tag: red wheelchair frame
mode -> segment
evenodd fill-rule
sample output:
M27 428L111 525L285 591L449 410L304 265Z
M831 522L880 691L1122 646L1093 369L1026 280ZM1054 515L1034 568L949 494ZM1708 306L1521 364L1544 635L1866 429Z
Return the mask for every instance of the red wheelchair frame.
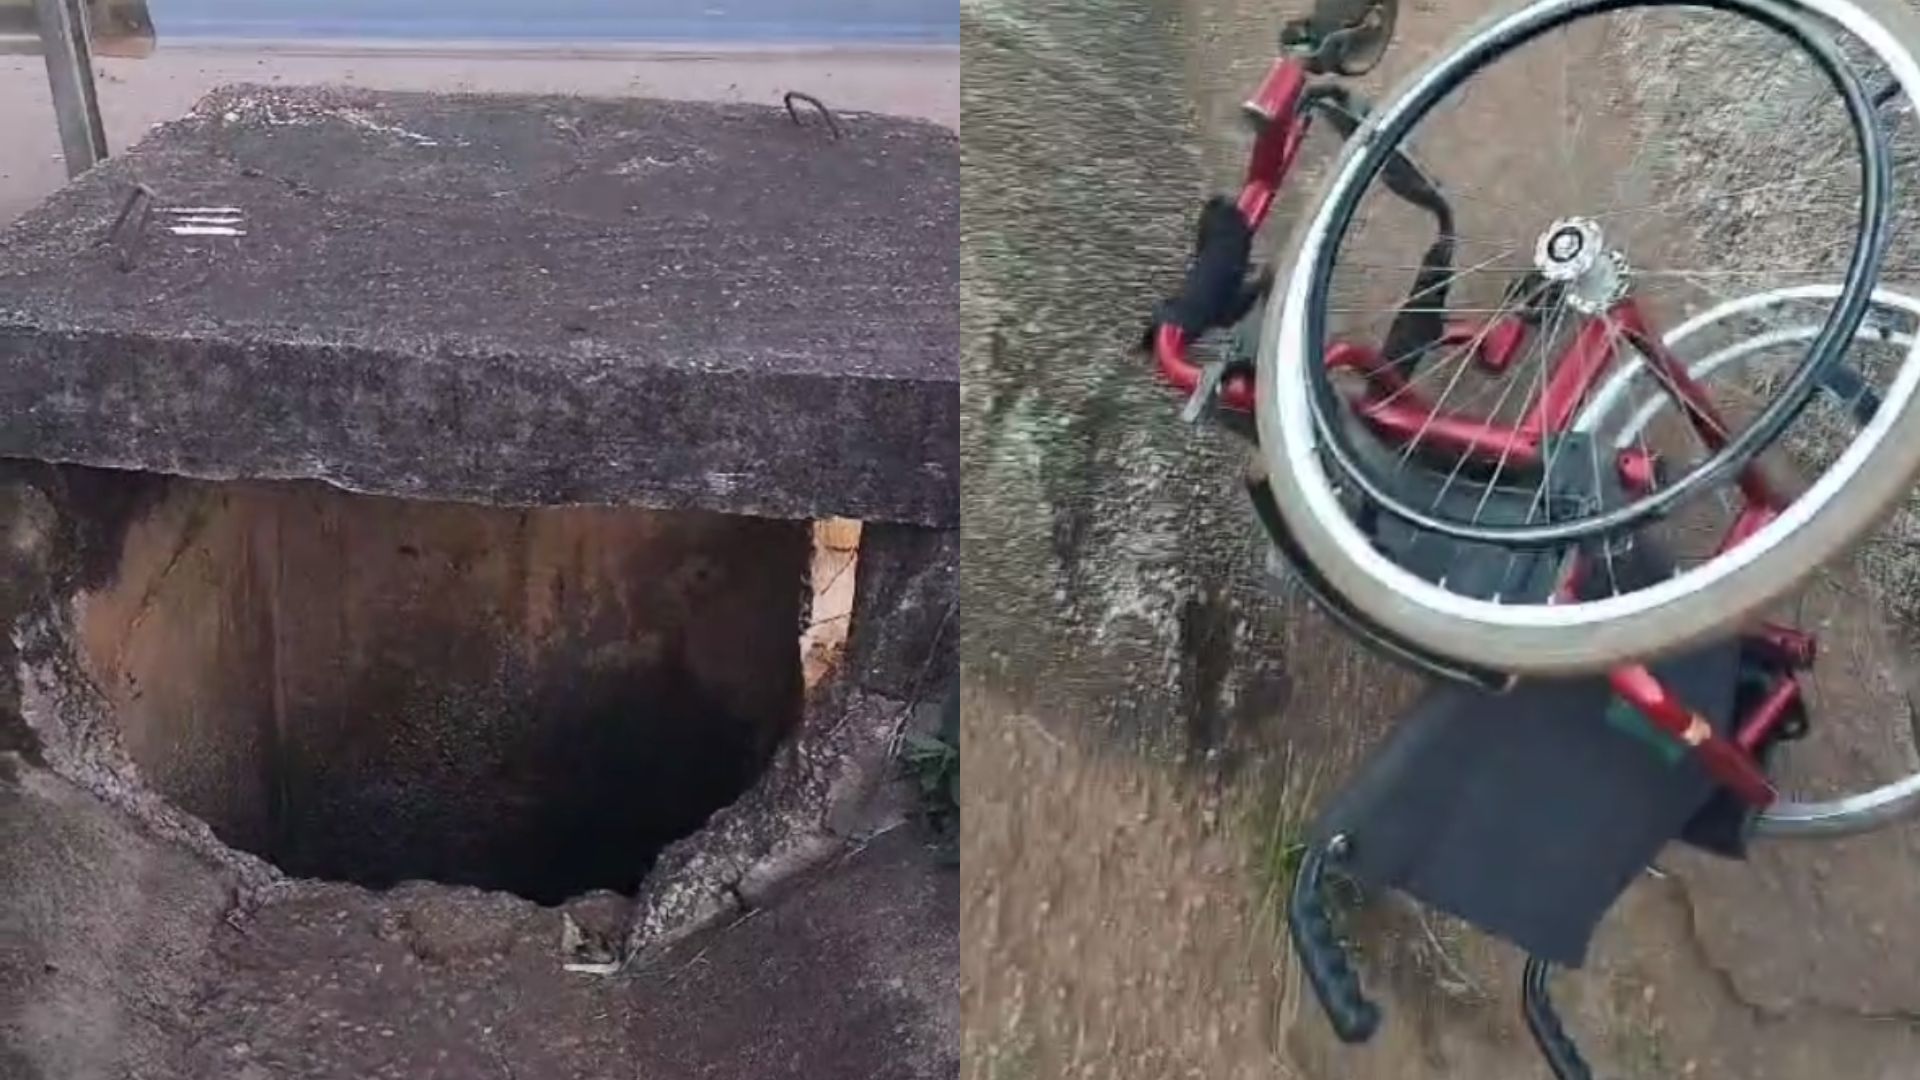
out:
M1388 441L1427 438L1453 453L1518 464L1536 460L1548 437L1567 432L1621 339L1632 344L1711 450L1726 442L1726 424L1684 363L1667 350L1638 303L1630 296L1583 324L1557 361L1538 405L1512 427L1441 413L1376 348L1344 342L1330 346L1324 361L1329 369L1359 374L1364 386L1351 405L1364 422ZM1609 673L1612 689L1662 731L1690 749L1713 778L1757 810L1772 804L1777 794L1753 755L1793 711L1802 691L1795 673L1812 665L1816 648L1812 636L1781 625L1763 624L1745 639L1779 674L1760 702L1738 721L1731 736L1719 734L1706 719L1677 698L1643 665L1622 666ZM1302 107L1311 74L1308 64L1296 56L1275 60L1254 96L1243 107L1259 130L1235 207L1255 232L1267 219L1310 126L1310 114ZM1489 323L1452 321L1442 339L1491 373L1503 373L1528 341L1533 329L1520 317L1507 314ZM1719 545L1722 552L1743 541L1776 516L1787 504L1756 461L1739 475L1743 507ZM1187 355L1189 340L1181 326L1163 322L1150 338L1159 372L1170 384L1191 396L1203 384L1203 371ZM1647 493L1655 482L1657 461L1644 450L1620 451L1615 463L1626 491ZM1255 405L1253 379L1246 372L1233 372L1217 385L1219 406L1250 413ZM1582 573L1577 558L1560 592L1569 595Z

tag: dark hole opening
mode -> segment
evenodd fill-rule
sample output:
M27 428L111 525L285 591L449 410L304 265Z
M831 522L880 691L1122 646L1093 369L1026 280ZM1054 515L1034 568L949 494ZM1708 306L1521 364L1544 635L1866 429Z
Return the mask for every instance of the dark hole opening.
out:
M437 737L422 739L422 729L394 732L396 747L372 761L309 760L292 753L282 765L263 855L294 876L346 880L377 889L416 879L510 891L549 905L595 889L635 892L661 848L701 827L712 813L736 800L759 774L765 758L749 723L691 685L647 680L588 682L551 688L516 716L505 717L501 736L483 745L469 744L468 761L449 759ZM445 733L458 737L458 718L451 717ZM471 705L450 701L448 708L465 713Z
M293 876L343 880L379 889L415 879L506 890L549 905L597 888L633 893L663 847L696 830L749 787L798 718L802 694L798 639L809 545L807 524L721 515L590 508L512 510L349 495L316 485L172 482L126 526L114 575L75 601L88 667L118 717L123 741L151 787L209 823L223 842L265 857Z

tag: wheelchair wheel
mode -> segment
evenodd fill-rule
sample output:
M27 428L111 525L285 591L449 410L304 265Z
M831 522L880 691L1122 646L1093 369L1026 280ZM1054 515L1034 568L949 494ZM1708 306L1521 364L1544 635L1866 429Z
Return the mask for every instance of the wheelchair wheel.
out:
M1908 493L1882 527L1864 536L1855 548L1809 573L1792 598L1765 611L1774 624L1814 636L1819 652L1796 679L1801 736L1776 747L1768 766L1781 795L1756 821L1757 835L1823 837L1871 831L1920 809L1920 552L1920 493ZM1752 294L1716 305L1673 329L1667 344L1697 357L1689 373L1702 384L1728 388L1721 396L1736 400L1744 390L1776 380L1818 330L1820 313L1839 291L1836 285L1812 285ZM1769 454L1783 473L1817 474L1884 405L1878 395L1920 337L1920 298L1885 288L1877 291L1842 366L1832 369L1806 415ZM1575 427L1598 435L1617 450L1668 438L1680 426L1671 403L1642 368L1627 367L1599 390ZM1660 526L1665 548L1697 558L1711 548L1737 510L1731 497Z
M1784 511L1737 543L1650 587L1589 595L1453 582L1443 567L1417 573L1366 525L1382 515L1422 534L1514 552L1602 558L1638 533L1759 480L1762 457L1796 425L1869 314L1887 239L1892 165L1885 127L1859 72L1883 71L1909 100L1920 91L1920 20L1898 0L1727 0L1681 5L1658 0L1523 0L1469 32L1368 115L1295 233L1261 340L1256 411L1269 485L1286 525L1329 586L1386 629L1448 658L1524 675L1588 673L1670 652L1731 631L1781 598L1895 506L1920 468L1920 353L1910 348L1881 392L1880 409ZM1813 281L1837 282L1765 398L1738 418L1682 380L1690 361L1667 348L1664 326L1721 299L1726 287L1765 292ZM1656 377L1705 447L1698 455L1637 453L1630 485L1626 457L1608 457L1571 425L1611 376L1635 364ZM1712 100L1697 80L1631 75L1643 53L1679 42L1685 64L1766 62L1729 100ZM1727 126L1784 140L1780 153L1732 153L1714 140ZM1524 105L1546 118L1529 125L1511 114ZM1457 185L1461 172L1484 175L1485 183Z

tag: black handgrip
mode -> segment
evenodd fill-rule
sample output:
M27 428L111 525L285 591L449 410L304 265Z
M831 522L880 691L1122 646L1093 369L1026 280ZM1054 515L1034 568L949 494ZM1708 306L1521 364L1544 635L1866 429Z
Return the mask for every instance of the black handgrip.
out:
M1197 225L1194 251L1179 295L1165 306L1158 321L1179 324L1191 341L1213 328L1231 325L1250 305L1246 292L1254 232L1231 198L1215 195L1204 204Z
M1213 196L1204 203L1197 223L1195 245L1180 292L1160 306L1140 339L1140 348L1151 351L1158 326L1165 324L1179 325L1190 343L1213 329L1230 327L1245 317L1272 286L1271 271L1250 274L1254 231L1231 197Z
M1315 845L1303 857L1288 902L1288 924L1291 940L1304 968L1307 979L1339 1039L1349 1044L1368 1041L1378 1028L1381 1015L1378 1007L1363 996L1360 983L1336 934L1321 892L1321 881L1327 849ZM1336 848L1344 842L1338 838L1328 847Z
M1571 1037L1567 1034L1551 1001L1547 984L1549 964L1530 955L1523 971L1522 1008L1525 1021L1534 1040L1557 1080L1592 1080L1593 1074Z

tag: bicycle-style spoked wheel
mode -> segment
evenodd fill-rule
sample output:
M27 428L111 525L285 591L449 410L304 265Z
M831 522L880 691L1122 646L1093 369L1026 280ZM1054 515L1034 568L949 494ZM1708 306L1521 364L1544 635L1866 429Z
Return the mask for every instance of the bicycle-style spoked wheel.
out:
M1779 597L1893 505L1920 464L1920 354L1910 348L1875 417L1785 511L1729 548L1654 583L1574 583L1537 570L1602 562L1633 534L1702 500L1768 483L1760 458L1800 416L1868 313L1887 234L1892 168L1883 124L1859 72L1870 71L1909 97L1920 89L1920 22L1897 0L1723 0L1683 6L1654 0L1528 0L1481 25L1407 82L1368 118L1295 234L1261 347L1257 411L1270 486L1289 531L1327 583L1383 627L1443 656L1521 674L1586 673L1670 651L1731 629ZM1686 375L1687 359L1662 346L1667 328L1728 298L1818 281L1834 286L1760 407L1732 415ZM1649 439L1616 452L1571 427L1599 387L1626 365L1644 365L1705 449L1675 456ZM1381 542L1379 518L1466 549L1507 551L1526 572L1464 575ZM1717 67L1750 65L1743 79L1718 79Z
M1773 749L1768 771L1781 795L1756 821L1763 835L1828 836L1867 831L1920 809L1920 560L1920 492L1909 492L1885 523L1849 551L1813 571L1791 597L1767 609L1768 623L1752 632L1780 642L1802 634L1815 645L1811 663L1792 677L1751 691L1746 704L1754 717L1778 700L1780 723L1802 730ZM1673 352L1689 357L1689 374L1736 415L1757 409L1771 386L1793 368L1840 289L1830 284L1755 293L1717 304L1672 329L1666 340ZM1880 408L1882 396L1920 336L1920 297L1882 287L1852 340L1843 365L1830 372L1808 409L1768 452L1768 465L1784 484L1824 473ZM1696 458L1705 452L1650 371L1624 367L1597 392L1575 425L1618 452L1651 442L1672 448L1676 458ZM1643 533L1637 540L1658 545L1682 570L1712 556L1747 506L1737 493L1721 493Z

